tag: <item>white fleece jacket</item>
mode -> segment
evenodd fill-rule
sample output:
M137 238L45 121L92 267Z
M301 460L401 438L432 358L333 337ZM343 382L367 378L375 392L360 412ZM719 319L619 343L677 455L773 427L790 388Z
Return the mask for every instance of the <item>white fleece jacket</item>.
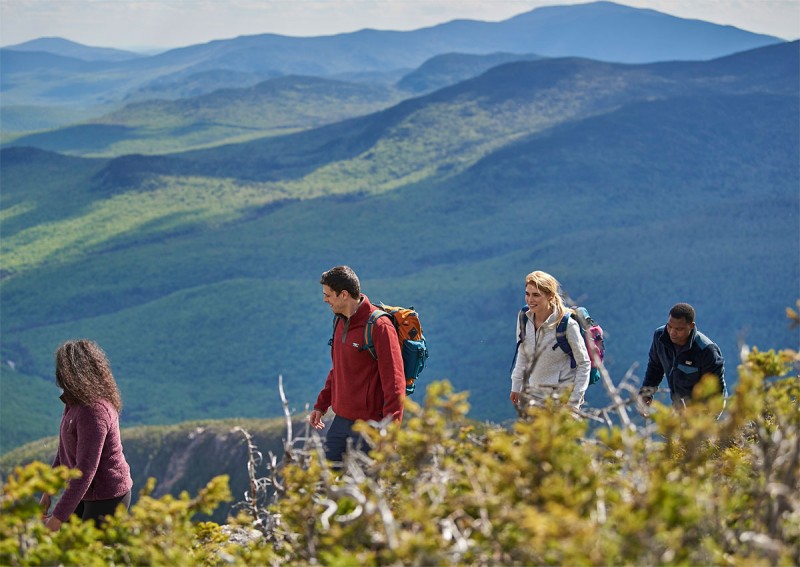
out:
M519 348L515 365L511 376L513 392L525 391L536 398L540 399L569 392L569 405L577 409L582 405L584 394L587 389L591 364L578 322L570 318L567 328L567 339L571 347L576 363L576 368L572 369L570 357L559 347L553 348L556 344L556 329L559 319L556 311L535 331L532 312L527 311L525 338ZM519 318L517 318L516 339L519 337Z

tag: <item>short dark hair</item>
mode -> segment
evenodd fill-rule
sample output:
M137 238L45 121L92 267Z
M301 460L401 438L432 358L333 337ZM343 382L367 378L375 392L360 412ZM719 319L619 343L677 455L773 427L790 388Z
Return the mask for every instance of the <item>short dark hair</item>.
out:
M694 308L690 305L686 303L679 303L674 305L671 309L669 313L670 316L677 319L684 319L690 324L694 323L695 319L695 312Z
M337 294L343 291L347 291L352 298L357 299L360 297L360 283L358 278L354 271L349 266L337 266L323 273L319 284L326 285Z

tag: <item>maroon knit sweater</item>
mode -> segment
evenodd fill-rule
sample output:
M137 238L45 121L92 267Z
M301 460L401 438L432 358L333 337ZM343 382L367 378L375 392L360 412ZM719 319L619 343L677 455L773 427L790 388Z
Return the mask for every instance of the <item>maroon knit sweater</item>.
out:
M70 404L63 395L62 400L66 405L61 423L58 453L53 463L54 467L61 465L83 472L81 478L70 480L68 485L53 511L53 515L64 523L82 500L91 501L113 499L124 495L133 488L129 466L123 454L119 428L118 413L112 404L103 399L87 406Z

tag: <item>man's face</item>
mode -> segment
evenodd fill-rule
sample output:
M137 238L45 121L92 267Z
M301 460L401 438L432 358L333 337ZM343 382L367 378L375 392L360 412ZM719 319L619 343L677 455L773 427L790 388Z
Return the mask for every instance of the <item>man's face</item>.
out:
M328 286L323 284L323 299L331 308L334 314L341 315L345 315L345 307L346 299L348 295L346 291L343 291L338 294Z
M695 326L694 322L690 324L684 318L675 318L670 315L666 328L668 334L672 343L678 346L684 346L688 341L692 330Z

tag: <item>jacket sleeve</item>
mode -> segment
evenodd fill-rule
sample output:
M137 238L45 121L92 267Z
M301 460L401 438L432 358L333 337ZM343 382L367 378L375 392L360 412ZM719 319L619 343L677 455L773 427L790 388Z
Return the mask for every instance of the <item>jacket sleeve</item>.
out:
M511 378L512 383L511 388L511 392L521 392L524 384L525 375L529 362L527 354L524 349L523 344L519 344L517 348L515 365L512 371ZM515 342L518 343L521 330L520 327L520 319L519 315L516 319L516 327ZM526 316L523 324L527 324L528 319Z
M332 398L331 387L333 376L333 368L329 372L324 385L322 389L319 393L316 401L313 408L325 414L331 405Z
M382 415L386 416L391 415L394 421L401 421L403 416L403 404L405 396L405 387L406 383L401 349L395 328L391 322L385 317L379 317L376 322L373 331L373 341L378 364L378 368L384 403Z
M331 406L332 400L333 363L334 352L333 347L334 342L337 340L337 331L339 332L341 338L342 326L338 324L338 319L334 319L333 331L331 340L332 342L330 351L331 361L331 366L324 385L322 389L319 393L316 401L314 404L314 409L320 411L324 415Z
M640 394L653 395L658 388L664 377L664 370L658 355L658 350L659 331L657 330L654 334L649 354L649 358L644 380L640 389Z
M712 343L704 350L704 362L701 376L708 374L712 374L719 379L720 392L723 397L727 397L727 390L724 375L724 359L719 348L716 344Z
M70 480L61 498L53 511L53 515L63 522L67 521L87 492L93 481L99 465L106 436L110 428L109 417L106 408L96 405L82 407L80 412L76 418L76 436L77 440L76 461L76 467L83 475L79 478Z
M589 376L591 368L591 361L586 348L585 342L581 334L578 322L570 318L567 328L567 340L571 348L576 364L574 376L574 386L569 401L570 406L578 409L583 402L584 394L589 384Z

